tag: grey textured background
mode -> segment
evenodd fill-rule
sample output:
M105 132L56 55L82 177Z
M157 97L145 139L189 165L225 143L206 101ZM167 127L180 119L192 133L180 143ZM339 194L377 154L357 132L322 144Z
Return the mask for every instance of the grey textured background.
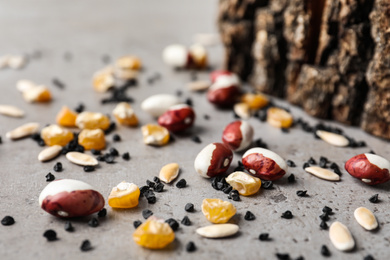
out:
M322 154L343 167L344 162L352 156L372 149L384 157L390 158L389 144L362 132L358 129L341 126L353 138L366 141L369 147L356 149L332 147L295 128L286 134L254 119L249 119L255 129L255 137L265 140L271 149L286 159L293 159L299 167L289 169L288 174L294 173L298 179L295 184L287 183L286 177L276 182L274 190L263 190L253 197L241 197L242 201L233 203L239 212L230 222L240 224L240 233L235 237L219 240L204 239L195 234L195 228L209 224L200 210L202 199L214 197L227 200L226 195L211 188L209 181L198 176L193 169L193 161L197 154L206 144L220 140L223 127L233 119L231 112L217 110L208 103L204 94L191 94L184 87L190 79L190 73L172 71L161 62L161 51L166 45L174 43L191 44L194 33L215 33L215 18L217 1L185 1L181 0L149 1L31 1L11 1L1 0L0 5L0 55L11 53L31 54L41 51L41 57L33 58L24 70L0 70L0 104L14 104L28 112L25 118L17 119L0 116L0 135L4 138L0 148L0 217L11 215L17 220L14 226L0 227L0 259L230 259L275 259L275 252L288 253L294 258L301 255L308 259L321 259L320 248L324 243L332 251L332 259L361 259L370 252L377 259L390 259L389 184L373 187L367 186L354 179L342 169L342 181L337 183L326 182L309 175L302 170L303 162L312 157L318 160ZM108 165L104 163L95 172L85 173L82 168L71 164L63 157L47 163L40 163L36 158L41 148L29 139L14 142L5 139L5 132L27 122L36 121L42 124L53 123L57 113L63 104L73 108L82 101L88 110L110 113L114 105L100 106L100 99L105 95L94 93L90 81L93 73L104 65L100 59L105 53L114 59L125 54L135 54L141 58L147 70L141 75L139 86L127 92L137 100L133 105L142 124L155 122L139 108L141 101L153 93L174 93L179 89L183 90L183 100L191 96L198 117L192 132L177 138L174 143L159 149L142 144L140 128L119 127L118 132L124 141L112 145L110 134L108 147L114 146L122 153L128 151L133 158L127 163L118 157L116 164ZM107 205L108 215L96 229L86 225L89 218L72 220L76 232L68 233L63 228L65 221L51 216L38 207L38 195L47 183L44 176L50 171L58 178L73 178L89 182L107 198L111 188L123 180L133 182L140 186L157 175L163 164L178 161L182 170L179 178L186 178L189 186L183 190L167 184L165 192L157 194L157 203L149 206L143 198L138 208L127 210L113 210ZM192 227L181 226L172 245L165 250L153 251L139 247L132 240L133 220L142 219L141 210L150 208L156 215L166 219L170 217L180 220L187 214L193 223ZM337 219L349 227L356 241L356 250L351 253L338 252L330 243L327 232L319 229L321 209L327 204L336 211L329 224ZM48 85L55 99L49 104L26 104L15 87L16 81L23 78ZM381 228L375 232L367 232L354 221L353 212L358 206L365 206L374 211ZM216 68L221 64L222 48L218 46L209 49L211 62ZM60 240L49 243L41 235L48 228L56 230ZM95 249L89 252L80 252L79 247L83 239L89 239ZM162 79L150 87L145 79L156 72L162 73ZM193 253L186 253L184 244L193 240L199 249ZM300 109L291 107L295 117L301 116L313 123L318 121L303 114ZM260 242L257 238L261 232L270 232L271 242ZM62 91L51 84L55 76L67 85ZM248 209L256 215L256 220L249 222L242 219ZM371 204L367 198L378 192L381 199L380 204ZM52 172L55 161L61 161L65 169L60 173ZM196 213L184 212L186 202L194 202ZM295 217L290 220L281 219L280 214L290 209ZM204 143L195 145L190 139L192 134L199 135ZM299 198L295 194L298 189L308 190L309 197ZM73 58L67 62L64 58L66 52L71 53ZM211 121L203 120L204 113L210 114ZM197 74L202 79L207 79L207 72ZM235 154L233 166L240 158L240 154ZM275 102L289 106L281 101Z

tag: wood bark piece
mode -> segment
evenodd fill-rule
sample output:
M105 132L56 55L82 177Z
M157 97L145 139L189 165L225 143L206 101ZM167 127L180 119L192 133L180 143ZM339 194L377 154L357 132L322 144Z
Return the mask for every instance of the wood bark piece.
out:
M268 0L219 0L219 15L218 20L223 21L229 21L233 22L243 20L253 20L257 8L268 5Z

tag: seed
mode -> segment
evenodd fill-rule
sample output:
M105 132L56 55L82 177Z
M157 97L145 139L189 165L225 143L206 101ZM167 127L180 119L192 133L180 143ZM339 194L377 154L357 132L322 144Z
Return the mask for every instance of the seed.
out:
M137 228L133 234L133 238L136 243L141 246L152 249L160 249L165 247L169 244L175 239L175 235L172 229L169 224L165 223L160 219L158 219L152 216L146 222L142 224Z
M193 212L194 210L194 204L190 203L187 203L185 206L185 211L189 212Z
M95 227L99 226L99 222L97 218L92 218L88 223L89 226L91 227Z
M377 228L378 227L378 223L373 213L368 209L363 207L358 207L354 212L354 216L357 221L361 226L367 230L373 230Z
M95 167L93 166L84 166L83 168L85 172L91 172L95 170Z
M187 184L186 180L184 179L179 180L176 184L176 187L179 188L185 188Z
M175 163L171 163L162 167L160 171L159 176L160 180L166 183L169 183L173 181L178 175L180 170L179 165L180 164Z
M17 107L9 105L0 105L0 114L1 114L12 117L23 117L25 114L25 112Z
M261 233L259 236L259 240L261 241L265 241L269 240L269 234L267 233Z
M305 170L306 172L310 173L315 176L325 180L332 181L338 181L340 180L340 176L329 170L320 167L314 166L310 166L312 167L306 167Z
M29 136L33 134L38 132L40 126L39 123L27 123L10 131L6 133L6 137L13 140L19 139L24 137Z
M328 221L329 219L329 215L326 213L324 213L320 215L319 218L323 221Z
M301 197L305 197L307 194L307 190L299 190L296 192L297 196Z
M192 136L191 139L193 142L198 143L202 143L202 142L199 136Z
M328 229L328 226L326 222L325 221L321 221L320 226L320 228L324 230Z
M152 210L146 209L142 211L142 216L146 219L147 219L154 214L152 213L154 212L150 211Z
M74 231L74 227L72 225L70 221L67 221L64 226L65 231L72 232Z
M5 226L13 225L15 222L14 218L11 216L6 216L1 220L1 224Z
M245 220L250 221L254 220L256 218L254 214L250 211L247 211L244 217Z
M77 115L76 121L75 123L78 128L83 129L89 129L93 130L94 129L98 129L107 130L110 126L110 122L109 118L105 115L101 113L89 112L85 111Z
M48 230L46 230L43 235L47 240L48 241L53 241L57 240L57 235L55 231L50 229Z
M240 199L239 192L237 190L233 190L231 191L230 192L228 198L233 200L234 201L239 201Z
M164 63L173 68L183 68L187 66L188 64L188 58L189 54L187 49L185 46L178 44L174 44L168 46L164 48L162 55L162 56Z
M137 126L138 124L138 119L132 107L128 103L124 102L120 102L115 108L112 113L118 122L119 124L129 126Z
M190 226L191 224L191 222L188 216L186 216L182 219L181 224L182 224L186 226Z
M51 181L55 180L55 176L49 172L45 177L47 182L51 182Z
M142 110L143 110L149 114L154 117L158 117L165 113L169 108L175 105L180 104L180 100L176 96L168 94L158 94L149 97L142 102L141 105Z
M60 162L58 162L54 165L53 170L57 172L61 172L63 168L62 165L62 163Z
M294 174L290 174L290 176L288 178L288 182L290 183L294 183L295 181L295 175Z
M106 208L104 208L100 210L97 215L99 216L97 217L106 217L107 213L107 212Z
M166 128L158 125L151 124L147 124L147 125L142 126L141 131L142 131L143 139L144 143L148 145L162 146L168 143L170 138L170 134Z
M133 222L134 229L135 228L137 228L143 223L139 220L137 220Z
M27 62L27 58L25 56L21 55L17 55L13 56L9 56L8 61L8 66L13 69L19 69L23 68L26 64Z
M287 160L286 162L288 167L296 167L296 164L291 160Z
M225 179L227 183L228 183L243 196L249 196L254 194L258 192L261 186L261 181L260 179L241 171L236 171L231 174ZM223 187L223 182L221 186L222 187L218 187L220 191Z
M373 256L372 255L369 255L365 256L363 260L375 260Z
M234 113L240 118L243 119L249 119L251 116L251 111L249 105L245 103L236 103L233 108Z
M290 213L292 212L288 210L284 212L283 212L281 216L283 218L288 219L292 219L293 217L292 213Z
M42 162L48 161L58 156L62 150L62 146L58 145L54 145L49 147L48 147L41 151L38 156L38 160Z
M187 88L191 91L203 91L207 90L210 86L210 82L206 81L198 80L200 81L194 81L187 84Z
M293 123L293 118L291 114L285 110L281 108L276 107L272 107L267 110L267 121L271 126L279 128L290 128Z
M122 158L127 161L130 160L130 156L129 152L126 152L122 154Z
M329 215L331 215L333 213L332 210L333 212L332 208L328 207L329 206L324 206L322 210L322 212L327 213Z
M192 252L196 250L196 246L195 246L194 242L190 241L186 246L186 251L188 252Z
M233 224L219 224L215 225L212 225L199 228L195 231L200 235L207 238L222 238L234 235L238 232L239 228L237 225Z
M266 189L272 189L273 187L273 182L271 181L263 181L262 184L263 188Z
M114 142L118 142L122 140L121 139L120 135L116 134L112 136L114 137L112 138Z
M372 196L369 198L369 200L372 204L373 203L378 203L379 201L379 194L376 194Z
M78 165L85 166L94 166L98 165L98 161L93 157L89 155L78 152L70 152L66 154L66 158L71 162Z
M112 66L109 66L94 73L93 77L92 78L92 83L94 90L98 92L102 92L102 93L107 91L114 86L115 82L114 73Z
M179 224L175 219L171 218L169 220L168 218L165 222L169 224L169 225L172 229L173 231L177 231L179 227Z
M154 186L153 190L156 192L162 192L164 189L164 185L162 183L158 183Z
M351 250L355 247L355 243L353 238L350 232L346 226L341 223L337 221L330 226L329 233L330 239L333 244L338 250L343 251L347 251Z
M158 124L164 127L170 131L175 133L184 131L192 126L194 122L196 116L194 111L189 105L183 104L178 104L180 105L175 105L171 107L162 115L158 118Z
M278 260L289 260L291 259L289 254L280 253L276 253L276 258L277 256Z
M317 137L318 136L324 141L332 145L340 147L344 147L349 145L349 141L345 136L338 134L321 130L317 130L316 133Z
M326 245L322 245L321 250L321 254L324 256L330 256L331 254L327 246Z
M84 240L81 245L80 248L80 250L84 252L87 251L91 250L92 248L92 246L89 240Z
M309 164L316 164L316 162L311 156L310 159L308 161Z
M47 102L51 100L51 94L47 87L42 85L38 85L40 86L34 86L27 89L22 92L23 96L24 100L30 103L37 102Z

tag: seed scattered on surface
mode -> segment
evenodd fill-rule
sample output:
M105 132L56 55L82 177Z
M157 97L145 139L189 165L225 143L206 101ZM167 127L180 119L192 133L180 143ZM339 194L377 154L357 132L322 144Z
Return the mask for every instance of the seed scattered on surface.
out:
M118 142L122 140L121 139L120 135L116 134L114 135L113 136L113 140L114 142Z
M185 188L187 184L186 180L184 179L179 180L176 184L176 187L179 188Z
M83 168L85 172L91 172L95 170L95 167L93 166L84 166Z
M263 181L262 183L262 187L265 189L272 189L273 187L273 182L271 181Z
M327 246L326 245L322 245L321 249L321 253L322 255L327 257L331 255L331 254Z
M354 216L357 221L361 226L367 230L373 230L377 228L378 227L378 223L375 216L374 215L369 209L362 207L358 207L354 212Z
M309 164L316 164L316 160L315 162L314 158L311 157L308 161Z
M14 106L8 105L0 105L0 114L5 115L10 117L14 117L19 118L24 116L25 114L25 112L19 108Z
M196 250L196 246L195 246L194 242L190 241L191 242L187 243L186 247L186 251L189 252L194 252Z
M202 143L202 142L199 136L194 136L190 138L192 139L191 140L196 143Z
M247 211L244 217L245 220L250 221L254 220L256 218L254 214L250 211Z
M64 226L65 231L72 232L74 231L74 227L73 227L71 222L69 221L67 221Z
M56 157L60 154L62 150L62 146L58 145L55 145L48 147L41 151L38 156L38 160L42 162L48 161Z
M185 211L190 212L194 212L194 204L190 203L187 203L185 206Z
M249 119L251 116L251 111L249 105L245 103L236 103L233 108L234 113L240 118L243 119Z
M161 183L157 183L153 188L154 191L157 192L162 192L164 189L164 185Z
M289 112L284 109L276 107L272 107L267 110L267 121L271 126L279 128L290 128L293 123L293 117Z
M378 203L379 201L379 194L376 194L372 196L369 198L369 200L372 204L373 203Z
M308 196L307 195L307 190L299 190L296 192L297 196L302 197Z
M126 152L122 154L122 159L126 160L127 161L131 160L130 159L130 155L129 152Z
M47 240L48 241L53 241L57 240L57 235L55 231L50 229L48 230L46 230L43 234L43 235Z
M218 225L213 225L202 227L197 229L196 232L200 235L207 238L221 238L231 236L237 233L239 229L238 225L232 224L216 224Z
M309 167L310 167L309 162L308 164L307 162L303 164L303 169L305 169Z
M186 216L182 219L181 224L182 224L186 226L190 226L191 224L191 222L188 216Z
M55 180L55 176L51 173L49 172L45 177L47 182L51 182L51 181Z
M11 216L6 216L1 220L1 224L5 226L9 226L14 224L15 222L14 218Z
M257 193L261 186L261 181L259 178L253 177L253 176L242 171L236 171L232 173L224 180L231 185L233 189L237 190L241 195L245 196L249 196L254 194ZM217 182L217 189L219 190L223 189L226 185L226 183L222 182Z
M265 241L269 240L269 234L267 233L261 233L259 236L259 240L261 241Z
M288 182L290 183L294 183L295 181L295 175L294 174L290 174L290 176L288 178Z
M99 226L99 222L97 218L92 218L88 223L89 226L91 227L95 227Z
M167 223L168 223L168 224L172 229L173 231L177 231L179 227L179 223L174 219L172 218L170 218L164 221Z
M21 138L29 136L38 132L40 125L39 123L27 123L10 131L6 133L6 137L12 140L16 140Z
M106 217L107 213L107 209L105 208L104 208L100 210L97 215L99 216L97 217Z
M369 255L365 256L363 260L375 260L373 256L372 255Z
M63 168L62 163L60 162L58 162L54 165L53 170L56 172L61 172Z
M323 219L320 224L320 228L324 230L328 229L328 225L327 224Z
M331 224L329 231L329 236L331 241L336 248L341 251L347 251L351 250L355 247L355 243L353 238L348 228L340 222L337 221Z
M69 152L66 154L66 158L71 162L78 165L85 166L94 166L98 165L98 161L93 157L89 155L78 152Z
M154 212L150 211L152 210L146 209L142 211L142 216L146 219L147 219L154 214L152 213Z
M228 196L228 198L233 200L234 201L240 201L240 199L239 192L236 190L231 190Z
M88 251L92 249L92 246L89 240L84 240L81 245L80 248L80 250L84 252Z
M328 221L329 220L329 216L328 213L324 213L320 215L319 218L323 221Z
M332 208L328 207L329 206L324 206L322 210L322 212L327 213L329 215L331 215L333 212Z
M135 228L137 228L143 223L139 220L137 220L133 222L134 229Z
M171 163L162 167L160 171L159 176L160 180L166 183L169 183L173 181L178 176L180 168L178 163Z
M326 131L321 130L317 130L316 133L317 137L318 136L324 141L332 145L340 147L344 147L349 145L349 141L345 136L338 134Z
M199 80L197 81L193 81L187 84L187 88L191 91L203 91L207 90L210 86L210 82L208 81L203 80Z
M330 181L338 181L340 180L340 176L331 171L320 167L315 166L311 166L306 168L305 167L305 171L319 178Z
M276 253L276 258L277 256L278 260L289 260L291 259L289 254L280 253Z
M292 167L296 167L296 164L291 160L287 160L287 162L286 160L287 166Z
M170 134L166 128L159 125L152 124L148 124L143 126L142 125L141 132L142 130L143 139L144 143L148 145L161 146L162 146L168 143L170 138Z
M293 217L292 213L290 213L292 212L288 210L284 212L283 212L281 216L283 218L288 219L292 219Z

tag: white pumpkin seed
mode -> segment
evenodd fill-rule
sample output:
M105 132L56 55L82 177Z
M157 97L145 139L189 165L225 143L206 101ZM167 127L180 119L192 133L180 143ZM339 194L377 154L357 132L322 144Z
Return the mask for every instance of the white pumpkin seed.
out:
M25 112L17 107L9 105L0 105L0 114L1 114L12 117L23 117L25 113Z
M6 133L6 137L10 139L14 140L29 136L33 134L38 132L40 126L39 123L27 123L10 131Z
M332 181L338 181L340 180L340 176L330 170L315 166L310 166L312 167L306 167L305 170L306 172L310 173L315 176L325 180Z
M55 145L48 147L41 151L38 156L38 160L42 162L50 160L54 158L59 155L62 149L62 146L58 145Z
M162 167L160 171L159 176L160 180L166 183L170 183L171 182L178 176L179 172L179 164L175 163L171 163Z
M251 113L249 105L245 103L239 103L235 104L233 109L234 109L235 114L241 118L242 119L249 119L251 115Z
M20 55L16 55L14 56L10 56L8 60L8 66L13 69L20 69L24 67L26 65L27 61L26 57Z
M98 165L98 160L93 157L89 155L83 153L77 152L69 152L66 154L66 158L71 162L78 165L85 166L94 166Z
M9 55L4 55L6 56L0 56L0 69L2 69L8 67L8 65Z
M35 83L29 80L18 80L16 84L16 87L18 91L23 92L26 90L37 86Z
M361 226L367 230L373 230L377 228L378 227L378 223L375 216L374 215L369 209L362 207L358 207L354 212L354 216L357 221Z
M189 90L194 91L203 91L207 90L210 86L210 82L208 81L201 80L197 81L189 82L187 86Z
M203 227L197 229L196 232L200 235L207 238L221 238L231 236L237 233L239 229L238 225L232 224L213 224L215 225L211 225Z
M169 108L177 104L180 104L180 100L176 96L168 94L157 94L152 96L151 96L144 100L141 104L141 109L148 113L154 117L158 117L165 113Z
M340 222L337 221L331 224L329 231L329 236L331 241L336 248L341 251L348 251L353 249L355 245L354 239L353 238L348 228Z
M349 141L345 136L338 134L321 130L317 130L316 133L322 140L332 145L340 147L344 147L349 145Z

